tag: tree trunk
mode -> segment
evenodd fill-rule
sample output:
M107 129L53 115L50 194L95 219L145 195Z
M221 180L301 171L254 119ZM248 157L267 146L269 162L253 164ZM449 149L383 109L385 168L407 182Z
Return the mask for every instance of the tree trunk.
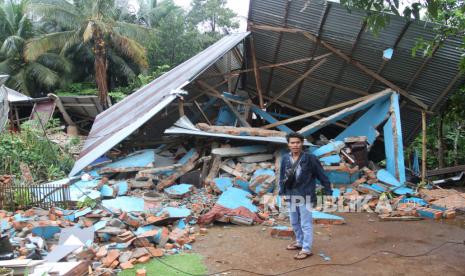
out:
M444 152L444 143L443 130L444 112L440 112L439 115L438 137L438 164L439 168L443 168L445 167Z
M108 100L108 90L107 67L107 60L106 51L105 47L106 47L102 32L99 28L95 27L93 31L94 49L94 59L95 79L99 94L99 99L100 103L105 110L109 105Z

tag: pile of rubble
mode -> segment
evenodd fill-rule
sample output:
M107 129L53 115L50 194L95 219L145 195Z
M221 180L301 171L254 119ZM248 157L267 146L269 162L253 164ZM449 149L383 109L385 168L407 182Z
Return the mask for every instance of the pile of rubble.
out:
M278 178L281 159L286 150L284 145L268 144L244 145L240 143L219 143L215 141L198 139L193 142L164 144L157 148L138 151L115 160L100 157L79 176L47 184L69 185L70 200L76 203L77 208L67 209L53 208L49 210L36 209L12 212L0 211L1 233L8 238L10 251L1 253L4 260L8 256L30 261L25 264L40 272L64 261L75 269L84 266L91 266L93 271L110 273L146 262L153 258L192 249L192 245L198 237L207 233L207 226L216 221L241 225L261 224L270 227L271 236L292 236L292 231L286 224L286 211L278 195ZM370 199L362 206L364 210L379 212L381 220L411 220L424 217L437 219L454 217L456 209L465 208L465 195L451 190L420 190L402 185L384 169L375 169L367 160L367 144L363 137L353 137L343 142L328 141L324 146L308 149L319 158L333 185L333 204L339 204L349 212L354 199L363 195L370 195ZM316 208L313 212L314 223L335 224L345 223L342 217L327 213L324 205ZM1 181L10 181L8 177L2 176ZM42 263L31 262L42 258ZM53 193L47 196L53 202Z

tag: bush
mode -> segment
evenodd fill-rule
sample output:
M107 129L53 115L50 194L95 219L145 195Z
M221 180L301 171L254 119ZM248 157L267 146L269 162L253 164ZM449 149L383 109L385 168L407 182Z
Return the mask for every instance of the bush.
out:
M21 131L16 133L6 132L0 134L0 175L7 174L21 176L20 163L23 163L29 166L32 175L35 182L42 181L48 181L65 177L71 169L74 162L70 154L61 149L58 145L48 140L44 135L42 128L34 125L35 122L27 122L22 124Z

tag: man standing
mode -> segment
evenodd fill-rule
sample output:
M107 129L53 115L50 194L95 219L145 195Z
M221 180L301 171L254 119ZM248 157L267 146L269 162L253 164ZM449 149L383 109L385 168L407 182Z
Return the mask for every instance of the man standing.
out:
M312 205L317 201L315 190L316 186L315 180L318 179L324 188L324 195L332 195L330 183L317 157L312 154L303 151L303 146L304 138L301 134L295 133L291 133L286 136L290 153L283 156L281 163L280 178L280 189L279 194L283 196L289 205L289 211L290 221L296 236L296 241L286 247L287 250L301 250L293 257L296 259L304 259L312 255L311 251L313 239L312 212L311 214Z

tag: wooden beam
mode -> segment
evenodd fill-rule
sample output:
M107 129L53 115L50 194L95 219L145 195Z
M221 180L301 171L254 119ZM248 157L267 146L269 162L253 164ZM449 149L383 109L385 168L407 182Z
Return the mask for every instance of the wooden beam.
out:
M373 96L374 95L368 95L363 97L341 103L328 107L314 111L310 112L297 116L287 119L270 124L263 126L262 128L268 129L276 127L285 124L300 120L327 112L331 111L348 106L352 105L365 100Z
M76 125L74 121L73 121L63 105L60 98L56 95L52 93L50 93L46 96L49 98L53 100L61 113L65 122L70 126L76 127Z
M432 105L430 110L434 110L438 104L439 104L452 88L455 84L463 75L463 73L459 70L454 78L450 81L448 85L441 93L434 104Z
M274 52L272 61L275 63L277 62L280 49L281 48L283 33L279 33L279 35L277 45ZM286 4L284 16L283 20L283 24L286 28L287 27L289 11L292 0L288 0ZM272 68L269 73L269 75L266 88L266 95L270 96L270 91L273 78L274 70L274 68Z
M420 75L423 70L430 61L438 49L439 48L439 44L436 44L433 49L432 52L431 56L429 56L424 60L422 64L417 70L414 75L410 80L408 84L405 89L407 91L409 91L411 87L412 87L414 83Z
M393 45L392 48L395 51L398 45L405 34L410 25L411 25L412 21L408 20L405 24ZM381 65L378 67L377 74L381 74L384 69L384 68L388 61L383 58L382 61ZM370 92L373 86L376 82L376 81L373 77L366 91L369 92Z
M356 110L359 108L369 104L372 103L380 98L385 96L390 93L392 93L392 89L387 89L375 94L363 101L356 104L351 107L347 108L320 120L302 128L302 129L297 132L303 134L314 128L318 128L319 129L333 123L330 121L337 117L352 110Z
M342 85L332 82L324 80L311 76L307 76L306 79L326 85L330 87L334 87L345 91L351 92L355 94L363 96L370 95L370 94L363 90L347 86ZM300 75L299 71L286 67L279 67L275 69L277 69L290 74L296 75ZM405 106L405 107L412 110L421 112L423 109L409 105ZM434 112L426 110L427 114L434 114ZM260 63L267 64L265 61L259 60ZM404 107L403 105L400 107ZM322 55L323 56L318 56L320 57L324 56Z
M226 98L218 91L216 89L205 82L201 80L198 80L197 83L208 90L220 97L234 114L241 124L242 126L247 127L251 127L249 123L247 122L245 118L243 118L241 114L238 113L238 112L229 100Z
M307 113L311 111L307 110L297 107L291 103L286 102L279 100L277 100L276 103L280 105L295 111L301 113ZM348 126L345 124L339 123L335 123L335 125L336 125L340 127L345 128ZM324 118L323 117L319 115L312 116L318 119ZM271 99L271 97L265 95L264 98L267 99ZM256 94L258 93L255 91L249 90L251 93Z
M199 104L199 103L195 100L193 101L195 105L201 114L202 116L209 125L213 125L212 124L202 109Z
M294 64L301 63L314 60L315 61L328 57L334 54L331 53L327 53L313 58L311 57L298 59L290 61L272 64L267 63L267 65L263 65L258 67L259 70L270 69L274 69L275 67L279 67ZM209 74L201 78L199 78L199 80L203 80L216 77L222 77L226 75L236 76L242 73L253 72L254 69L238 69L230 72L225 73L221 73ZM264 63L261 60L257 59L260 63Z
M276 96L267 104L270 105L287 93L294 87L299 83L322 65L327 61L326 57L325 59L323 59L316 64L297 79L293 82Z
M317 32L317 38L319 39L322 33L324 25L326 21L331 6L331 2L325 1L325 7L323 11L322 12ZM300 96L304 81L301 81L298 85L297 90L294 96L292 103L296 104ZM310 57L314 57L319 45L318 43L315 43L310 55ZM306 69L304 70L308 70L310 69L311 61L309 61L306 65Z
M422 114L422 165L421 176L421 180L423 183L426 179L426 113L424 112L420 113Z
M418 105L424 109L428 109L427 105L398 86L381 76L358 61L350 58L350 57L329 43L317 38L314 34L308 32L297 28L288 28L278 27L263 25L252 25L252 28L262 30L283 32L294 33L299 33L303 35L313 42L317 42L344 60L357 68L369 76L374 78L380 82L403 95L406 98Z
M259 71L257 62L256 57L255 45L253 37L253 35L249 36L249 41L251 50L252 58L253 68L255 79L256 86L258 94L260 108L264 108L263 94L261 84L261 76Z
M365 30L366 26L366 20L364 20L355 40L352 44L351 51L350 49L349 57L352 58L354 52L360 40L361 35L362 35ZM345 70L348 64L347 62L344 62L339 71L335 81L338 84L340 84L340 81ZM324 106L328 106L334 92L335 88L333 85L330 89L324 102Z

